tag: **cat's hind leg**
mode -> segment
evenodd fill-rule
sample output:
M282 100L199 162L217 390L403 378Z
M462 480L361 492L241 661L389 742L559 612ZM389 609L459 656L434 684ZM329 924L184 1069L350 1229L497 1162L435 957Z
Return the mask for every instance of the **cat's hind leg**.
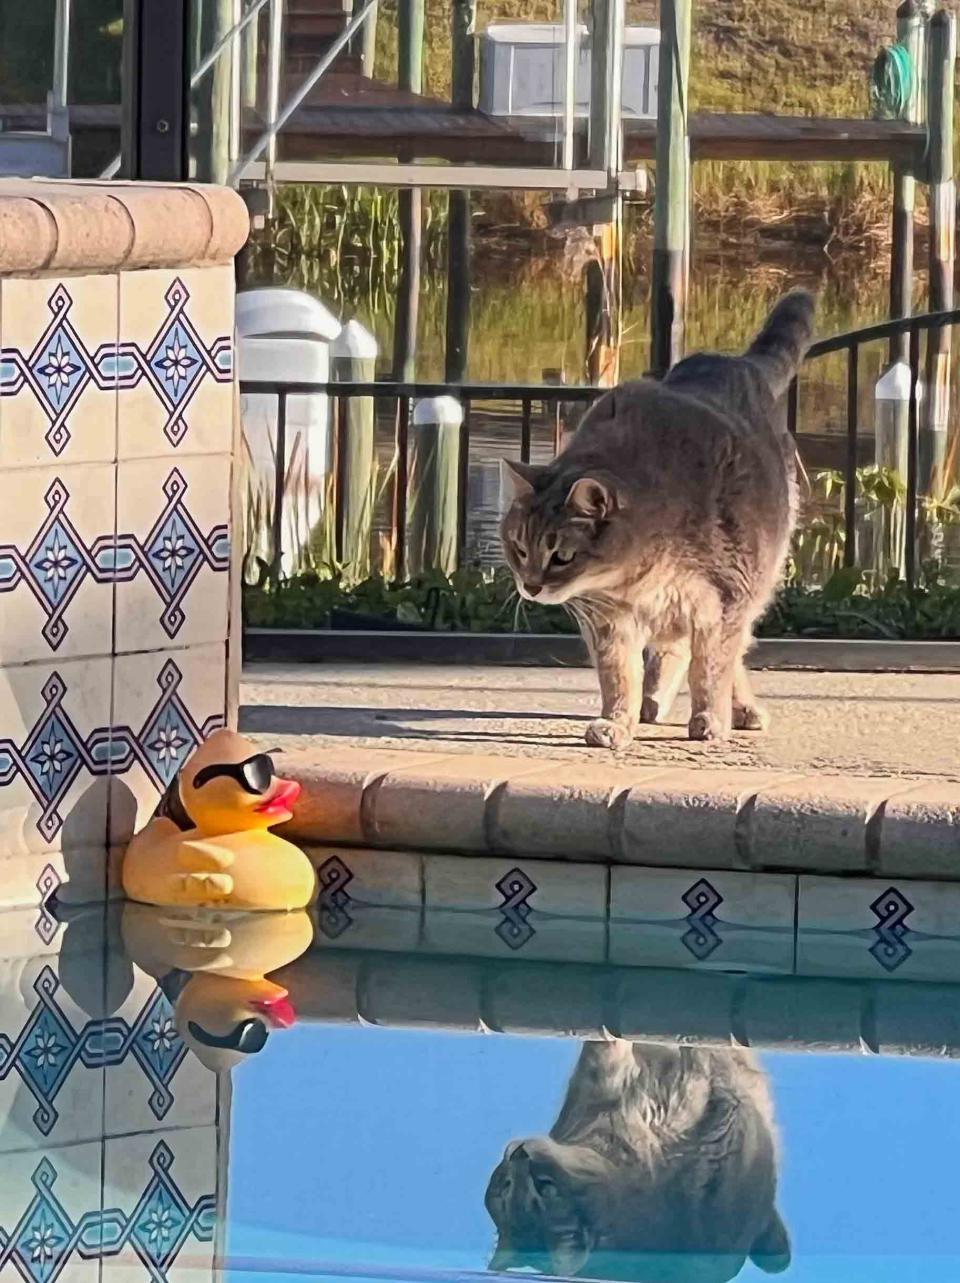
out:
M640 719L644 723L656 723L666 720L687 674L690 663L690 645L688 637L673 642L651 643L644 654L644 680Z

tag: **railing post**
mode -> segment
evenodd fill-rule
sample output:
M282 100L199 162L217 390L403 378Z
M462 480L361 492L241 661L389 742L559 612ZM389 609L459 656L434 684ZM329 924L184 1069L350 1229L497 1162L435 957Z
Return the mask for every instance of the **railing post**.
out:
M956 184L954 180L954 110L957 49L956 18L952 11L942 8L933 15L929 25L928 100L929 155L928 168L930 221L929 309L932 313L953 309L956 226ZM947 486L947 479L942 476L947 430L949 425L951 328L947 326L928 332L926 372L926 412L921 453L919 482L922 493Z
M195 177L201 181L226 184L231 171L232 124L234 115L234 47L222 50L208 74L194 92L196 127L192 150L195 158ZM234 0L193 0L194 19L198 26L198 39L196 45L198 60L217 45L233 25Z
M122 120L122 156L121 173L124 178L151 181L185 181L188 177L188 129L187 0L124 0L123 61L124 98Z
M660 0L661 17L656 164L655 219L651 301L651 367L656 375L664 375L683 353L689 249L690 156L688 130L688 89L691 35L691 0Z

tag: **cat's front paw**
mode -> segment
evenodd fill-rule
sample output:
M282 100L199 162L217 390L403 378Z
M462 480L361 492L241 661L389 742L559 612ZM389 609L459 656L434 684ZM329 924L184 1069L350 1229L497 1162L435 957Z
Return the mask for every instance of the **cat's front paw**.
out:
M726 731L719 718L710 713L697 713L691 717L688 727L689 739L697 741L716 741L726 738Z
M765 710L755 705L735 705L732 712L733 728L737 730L756 731L767 731L769 724L769 717Z
M585 738L588 745L615 751L623 750L630 744L633 738L633 732L627 725L604 718L598 718L591 722L586 729Z

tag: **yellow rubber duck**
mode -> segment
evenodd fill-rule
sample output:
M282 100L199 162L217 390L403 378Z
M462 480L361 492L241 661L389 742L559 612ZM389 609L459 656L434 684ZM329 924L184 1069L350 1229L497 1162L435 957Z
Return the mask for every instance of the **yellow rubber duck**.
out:
M313 900L317 875L307 856L293 844L269 832L269 828L289 820L301 785L277 776L272 758L232 731L220 730L211 735L193 754L172 782L153 817L132 840L123 857L121 885L131 900L157 905L220 906L239 909L278 910L302 909Z
M124 907L121 928L126 953L139 967L161 981L174 970L191 974L174 1002L175 1023L182 1038L203 1065L215 1072L226 1070L263 1049L271 1032L292 1027L296 1017L286 989L266 977L300 957L313 944L314 926L306 911L264 913L163 907L128 902Z

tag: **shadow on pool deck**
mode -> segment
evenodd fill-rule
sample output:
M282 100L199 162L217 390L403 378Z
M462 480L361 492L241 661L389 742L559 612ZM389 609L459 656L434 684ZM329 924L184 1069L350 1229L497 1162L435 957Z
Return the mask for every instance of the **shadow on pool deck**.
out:
M249 666L242 689L241 727L249 733L287 748L343 743L447 752L495 751L510 756L571 758L598 763L615 760L610 754L583 744L584 725L599 712L594 674L586 670L421 667L416 665L351 666L349 665ZM681 698L668 725L642 728L621 760L630 763L702 765L719 768L764 768L843 775L959 777L960 674L755 673L756 690L773 717L768 734L741 733L725 744L693 744L683 735L688 704Z

